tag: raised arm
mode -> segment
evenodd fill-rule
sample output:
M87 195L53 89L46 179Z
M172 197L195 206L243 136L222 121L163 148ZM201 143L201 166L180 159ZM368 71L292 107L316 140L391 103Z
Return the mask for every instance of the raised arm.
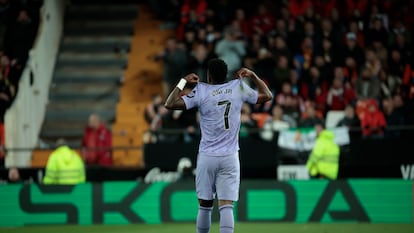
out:
M248 77L254 82L257 87L258 91L258 97L257 104L260 104L268 101L272 99L273 97L273 95L263 80L262 80L252 71L246 68L241 68L237 73L237 74L239 78L244 77Z
M199 82L199 78L196 74L192 73L191 73L180 79L179 83L174 88L168 96L166 100L164 105L167 109L174 110L185 110L186 108L185 103L181 97L181 91L183 90L187 83L194 84L198 83Z

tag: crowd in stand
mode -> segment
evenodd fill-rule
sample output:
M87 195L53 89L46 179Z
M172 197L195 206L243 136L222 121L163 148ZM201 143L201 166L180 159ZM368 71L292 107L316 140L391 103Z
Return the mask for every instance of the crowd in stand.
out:
M5 141L4 138L4 118L6 111L11 105L16 96L21 75L28 59L28 52L32 47L36 36L39 23L40 13L40 8L42 4L42 0L0 0L0 147L3 147ZM5 154L0 151L0 161Z
M412 33L414 22L414 1L400 0L341 0L235 1L182 0L176 10L162 18L169 25L175 25L176 35L168 39L165 49L158 56L164 63L164 94L169 92L183 75L193 71L201 76L202 81L206 81L206 63L210 58L219 57L227 62L229 70L228 79L234 78L234 71L244 66L254 70L270 87L275 97L271 103L264 105L247 105L243 110L248 114L242 114L242 123L241 136L245 134L244 128L272 128L276 130L293 127L310 127L325 123L328 111L345 111L345 117L338 122L338 126L348 126L359 131L365 137L381 137L398 135L398 131L392 130L401 126L414 124L414 71ZM191 136L197 124L197 112L166 112L159 103L155 106L158 112L157 125L149 119L153 129L185 128ZM176 3L176 1L158 1L159 6Z

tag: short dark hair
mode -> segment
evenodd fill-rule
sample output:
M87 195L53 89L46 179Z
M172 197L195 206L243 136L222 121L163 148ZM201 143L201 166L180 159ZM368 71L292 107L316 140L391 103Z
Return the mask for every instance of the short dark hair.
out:
M216 58L212 58L214 59L209 60L207 69L210 77L214 83L221 83L226 81L227 75L228 70L227 65L222 59Z

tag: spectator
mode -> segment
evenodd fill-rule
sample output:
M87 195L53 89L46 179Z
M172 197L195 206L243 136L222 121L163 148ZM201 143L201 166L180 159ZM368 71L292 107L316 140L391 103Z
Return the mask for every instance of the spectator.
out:
M270 45L270 50L272 54L276 61L278 61L279 57L283 56L287 58L288 60L288 65L291 58L291 50L288 48L285 37L282 36L277 34L274 39L273 44L274 45Z
M151 102L146 105L144 112L144 117L145 121L149 124L151 124L156 116L158 109L162 104L163 100L161 95L157 93L155 94L153 94L151 98Z
M319 70L322 87L324 91L328 91L327 90L329 86L332 82L333 67L331 63L327 63L323 57L319 55L316 55L314 59L314 67L315 67Z
M272 109L272 113L271 118L268 119L265 123L263 127L263 130L261 130L260 135L263 140L269 141L273 141L277 139L277 135L279 131L291 128L296 128L297 126L295 119L294 119L288 115L284 114L283 109L280 105L275 105Z
M105 166L112 165L112 135L110 131L101 120L97 114L94 113L89 116L88 125L85 127L81 145L82 149L82 155L87 165L98 165Z
M293 118L294 118L297 122L300 117L301 104L302 100L298 94L294 94L292 89L292 85L288 82L284 82L282 85L282 89L280 93L276 95L275 102L276 104L281 105L285 113Z
M367 110L363 113L361 121L362 135L365 138L383 138L384 134L384 129L385 129L387 125L386 120L383 113L379 110L377 100L373 99L371 99L367 101Z
M342 35L345 30L346 32L346 28L345 26L346 24L343 17L341 18L340 12L339 11L337 7L335 7L330 11L330 15L329 16L332 23L332 27L335 35Z
M402 95L397 93L392 97L394 109L395 111L399 111L401 113L405 116L406 115L407 107L404 102Z
M234 74L242 65L242 59L246 54L246 50L242 41L238 40L236 36L237 32L231 27L227 27L224 31L224 38L218 41L216 45L214 50L217 55L217 57L225 61L228 66L228 78L232 78Z
M372 48L381 65L384 66L388 65L387 64L388 56L388 50L381 41L374 41L372 44Z
M79 154L68 146L63 139L59 139L57 143L57 147L51 154L48 159L47 164L45 170L45 176L43 179L43 184L48 185L74 185L82 183L86 181L84 162Z
M289 83L290 83L291 89L292 94L294 95L298 95L300 87L300 78L298 74L295 69L290 69L289 76L288 84Z
M292 54L296 54L300 52L301 48L301 43L302 39L300 30L300 26L296 19L294 18L285 19L287 20L287 29L288 27L287 34L286 43L288 47Z
M305 78L305 82L302 83L300 94L304 100L315 100L315 94L317 87L321 88L322 92L326 95L327 87L327 82L321 78L319 69L317 67L313 66L312 66L307 74L304 78Z
M283 39L283 40L288 37L288 33L287 22L282 18L277 18L276 21L274 29L269 33L272 37L275 37L275 39L279 37ZM287 52L289 52L288 50Z
M312 41L312 48L314 52L320 51L322 38L322 34L316 31L314 22L310 20L308 20L303 23L303 38L309 37Z
M353 88L351 83L350 82L346 80L344 84L344 97L347 103L355 105L356 101L357 101L355 89Z
M180 47L176 38L174 37L169 37L166 42L166 47L163 52L160 53L155 56L155 60L161 60L164 62L163 77L163 86L164 96L167 96L170 91L174 86L179 79L179 78L183 76L188 60L186 50L182 46Z
M317 138L314 146L306 163L306 167L308 168L311 177L318 178L333 180L336 180L338 176L339 166L340 148L334 140L336 135L331 131L324 128L320 126L315 126L316 130Z
M378 78L373 77L373 76L370 69L368 68L363 68L361 72L360 77L356 80L355 87L357 98L358 100L375 99L379 99L380 95L380 83Z
M251 28L249 24L249 22L246 16L245 10L242 8L237 8L234 13L234 14L231 25L236 26L238 27L241 34L240 34L239 38L245 39L246 40L251 37Z
M354 87L359 75L358 65L356 63L355 59L351 57L347 57L345 60L345 63L343 68L343 72L344 78L347 80L344 82L348 82L350 83L352 87Z
M282 85L284 83L289 81L291 73L289 66L289 62L288 57L284 56L285 55L280 55L277 60L276 69L275 67L274 73L274 77L270 83L269 81L269 86L274 93L277 93L281 91Z
M341 35L337 33L336 32L333 28L332 22L330 18L323 18L321 21L321 30L322 38L318 41L322 42L325 39L330 41L335 48L339 46L341 42Z
M241 110L241 121L240 130L239 134L241 138L245 138L252 134L251 129L256 129L258 126L257 121L253 119L252 115L252 111L251 107L248 103L244 103Z
M315 90L315 95L314 99L315 109L319 115L325 115L327 111L327 92L323 90L322 89L320 86L317 86Z
M14 97L17 93L17 91L21 73L23 67L19 67L16 59L12 61L11 62L9 58L7 55L3 55L0 59L0 71L4 78L4 79L8 81L10 85L13 89L14 94L13 95Z
M313 5L316 13L322 17L328 17L330 13L337 5L337 0L313 0Z
M249 19L250 23L250 27L252 32L257 33L261 36L267 36L268 33L273 29L275 24L275 20L273 16L268 10L267 6L263 3L259 3L257 6L256 11Z
M324 118L322 114L318 114L315 108L314 103L310 102L308 102L303 113L299 122L299 127L306 128L312 128L316 126L317 125L324 125Z
M397 31L395 34L395 41L392 42L391 46L392 48L400 51L401 57L403 61L409 62L412 58L413 57L412 50L413 43L408 42L407 39L408 35L405 35L405 33L401 31Z
M246 55L245 55L243 60L244 66L251 68L249 69L254 69L254 63L255 63L260 51L264 46L263 47L263 42L260 36L256 33L255 32L247 42L246 51Z
M360 136L361 135L360 130L361 125L360 120L356 114L354 106L350 104L348 104L345 108L344 113L345 111L345 116L341 119L339 121L336 126L339 127L347 127L351 140Z
M288 9L291 14L294 18L304 15L307 9L312 7L312 1L310 0L292 0L288 1Z
M383 44L383 45L388 44L388 31L385 29L382 18L378 16L375 16L372 20L372 26L367 30L366 45L367 46L368 46L375 42L379 42Z
M35 38L37 31L37 24L32 19L26 9L21 9L17 16L16 20L8 27L8 31L6 31L6 36L5 40L6 48L6 53L10 58L12 60L16 59L16 63L23 66L25 65L28 58L28 51L32 48Z
M329 107L329 110L344 110L345 106L348 104L348 100L345 98L344 93L344 87L342 78L340 76L336 76L338 77L335 77L333 82L328 92L327 98L326 100ZM341 68L337 68L337 70L341 70Z
M0 124L4 124L4 117L7 110L10 106L14 97L15 97L15 89L13 85L9 82L9 80L4 77L3 73L0 72Z
M201 43L199 43L194 46L194 48L190 54L188 66L189 72L195 73L200 77L200 81L206 82L207 80L207 61L212 58L215 57L215 54L210 53L205 45Z
M345 3L344 9L342 10L345 10L345 17L347 17L351 16L352 12L354 12L356 11L360 13L361 14L365 13L369 4L369 1L367 0L346 0Z
M155 13L157 18L161 19L163 22L162 27L163 25L163 28L175 27L177 23L180 19L180 7L179 4L181 3L175 0L148 0L148 3L151 8Z
M18 1L13 2L9 0L4 0L0 1L0 51L4 51L6 46L4 38L5 38L8 27L14 19L17 4L13 4Z
M197 30L189 29L184 31L184 37L181 41L180 45L183 45L183 47L188 55L189 54L190 54L193 49L194 44L196 43L197 37Z
M386 137L399 137L401 132L401 128L404 124L404 117L401 112L396 109L395 108L394 103L392 97L387 97L389 98L384 98L382 101L382 110L384 113L385 118L387 127L385 130L384 135Z
M391 97L399 92L401 83L401 79L395 76L388 75L387 71L385 69L381 69L379 73L380 86L381 86L380 96L382 99Z
M367 68L371 71L371 75L374 77L378 77L379 71L381 70L382 66L381 62L374 50L371 48L369 48L365 50L365 60L364 67L362 68Z
M349 28L349 33L351 33L355 34L356 39L356 43L360 48L364 49L365 47L365 36L363 32L360 28L358 24L358 21L354 20L351 20L349 23L348 30Z
M389 75L396 77L402 81L404 70L407 62L402 59L400 51L397 49L392 49L390 53L389 52L389 56L387 64Z
M180 19L179 24L177 28L177 36L179 40L183 40L184 32L190 29L193 30L197 30L205 24L207 15L207 9L208 5L206 0L184 0L180 7Z
M255 60L257 61L254 64L254 70L257 75L262 78L272 91L275 91L275 83L280 83L279 79L286 79L288 74L288 73L283 74L281 73L277 73L279 70L278 68L280 68L280 64L277 64L277 68L275 70L275 67L276 63L272 56L272 54L265 48L261 48ZM288 72L287 67L287 60L286 58L284 66L287 69L284 71ZM276 75L275 74L276 71Z
M335 48L338 48L338 45L337 47L333 47L332 42L326 38L324 38L322 42L321 51L317 54L322 57L324 62L330 66L334 66L339 65L339 59L334 55L337 53Z
M314 44L312 37L310 37L308 36L304 38L301 43L301 50L295 55L294 59L295 59L299 62L300 66L298 68L301 70L308 71L308 70L311 66L313 64L314 52Z
M169 128L174 128L175 126L180 129L183 129L183 132L180 134L176 134L180 136L178 139L186 143L191 142L195 140L199 140L200 135L199 130L199 114L198 109L194 108L189 110L176 110L172 111L171 116L172 118L170 124ZM190 87L185 87L181 94L182 95L192 96L195 93L191 92L194 90Z
M173 129L178 130L177 119L179 116L179 112L175 112L174 116L174 111L170 111L162 105L158 108L158 111L150 126L151 134L151 138L150 142L162 141L165 142L176 142L179 140L181 131L179 132L171 132L173 133L166 132L162 132L163 130L168 129Z
M357 71L363 63L364 65L365 58L363 49L358 45L356 41L357 39L355 33L351 32L347 32L346 37L345 44L342 50L342 58L344 59L342 63L344 64L346 59L349 57L351 57L354 59L357 66Z

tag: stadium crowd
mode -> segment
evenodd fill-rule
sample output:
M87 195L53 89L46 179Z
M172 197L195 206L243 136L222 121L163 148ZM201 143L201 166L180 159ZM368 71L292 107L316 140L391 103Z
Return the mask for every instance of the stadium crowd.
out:
M414 2L405 0L346 0L342 1L332 0L246 1L230 1L184 0L167 15L158 9L174 5L177 1L159 1L153 0L151 5L160 7L154 9L165 23L166 27L173 25L177 35L168 39L164 50L156 56L164 62L164 94L169 92L183 75L194 71L206 82L206 63L210 58L219 57L227 62L229 70L228 79L234 78L234 72L243 66L254 70L270 87L275 97L270 104L260 105L248 105L243 108L241 136L248 134L247 128L271 128L275 131L283 128L302 127L313 127L318 124L325 124L328 111L345 111L345 116L338 122L338 126L347 126L364 137L390 137L399 135L401 126L414 125L414 71L412 34ZM148 108L157 110L153 121L149 120L152 130L167 129L187 129L180 139L187 141L198 136L195 130L198 126L197 111L166 111L159 100ZM175 140L178 138L160 137L165 139Z

